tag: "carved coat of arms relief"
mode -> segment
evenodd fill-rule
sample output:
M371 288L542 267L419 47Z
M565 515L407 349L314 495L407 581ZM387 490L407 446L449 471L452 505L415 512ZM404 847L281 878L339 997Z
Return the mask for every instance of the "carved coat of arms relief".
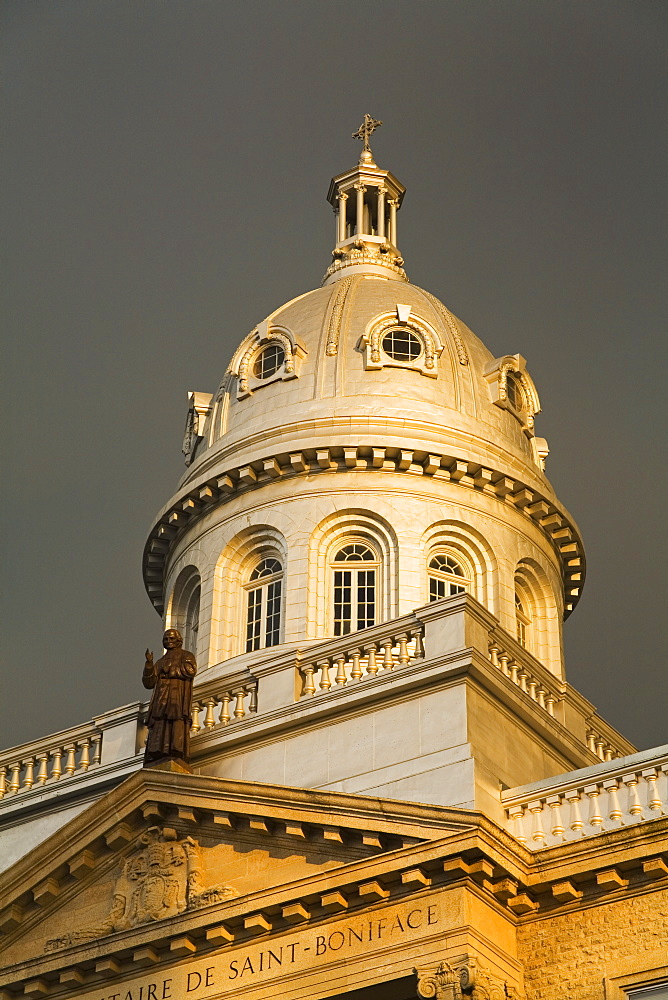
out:
M195 839L189 837L179 840L174 831L152 827L139 837L135 851L124 863L114 887L112 902L108 918L96 925L86 927L46 941L45 951L54 951L153 921L175 916L187 910L197 909L240 895L233 886L204 886L201 848Z

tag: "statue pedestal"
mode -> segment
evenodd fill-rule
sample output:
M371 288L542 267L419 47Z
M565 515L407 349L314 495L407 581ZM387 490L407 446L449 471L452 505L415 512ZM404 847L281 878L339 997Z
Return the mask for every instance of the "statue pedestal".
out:
M158 761L146 763L143 766L144 768L155 769L177 773L194 774L193 769L184 761L180 759L166 758Z

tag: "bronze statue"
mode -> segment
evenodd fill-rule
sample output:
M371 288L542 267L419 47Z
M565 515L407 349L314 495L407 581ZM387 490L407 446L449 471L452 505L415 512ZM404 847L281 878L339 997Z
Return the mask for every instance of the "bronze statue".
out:
M164 760L178 760L187 764L189 759L191 718L192 684L197 669L194 655L182 648L183 640L177 629L168 629L163 635L163 646L167 652L154 664L152 652L147 649L142 681L144 686L153 690L146 720L148 731L144 760L144 766Z

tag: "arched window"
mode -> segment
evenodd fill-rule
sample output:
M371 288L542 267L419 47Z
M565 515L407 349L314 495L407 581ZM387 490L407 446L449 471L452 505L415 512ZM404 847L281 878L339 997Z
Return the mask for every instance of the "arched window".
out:
M246 585L247 595L246 636L246 652L277 645L280 641L283 568L279 560L274 557L265 557L255 566Z
M429 577L429 597L430 603L450 596L463 593L470 590L470 574L461 561L450 554L435 554L430 560L428 569Z
M333 589L334 635L341 636L375 625L377 620L378 583L377 576L379 561L377 553L364 541L350 542L338 550L333 558Z
M519 378L515 373L508 371L506 375L506 393L507 399L510 404L517 412L521 412L524 408L524 392Z
M525 595L515 590L515 597L516 633L517 640L523 647L528 648L529 642L531 624L530 607L529 602Z
M201 590L199 583L193 590L188 599L185 612L184 632L183 637L185 649L190 651L197 655L197 649L199 625Z

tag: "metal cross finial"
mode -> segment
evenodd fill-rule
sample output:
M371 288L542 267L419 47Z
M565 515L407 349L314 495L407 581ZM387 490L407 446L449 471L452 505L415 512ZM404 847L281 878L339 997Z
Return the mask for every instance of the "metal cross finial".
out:
M370 152L369 138L375 129L381 126L383 122L372 118L369 114L365 114L363 123L357 131L351 135L352 137L363 141L363 151Z

